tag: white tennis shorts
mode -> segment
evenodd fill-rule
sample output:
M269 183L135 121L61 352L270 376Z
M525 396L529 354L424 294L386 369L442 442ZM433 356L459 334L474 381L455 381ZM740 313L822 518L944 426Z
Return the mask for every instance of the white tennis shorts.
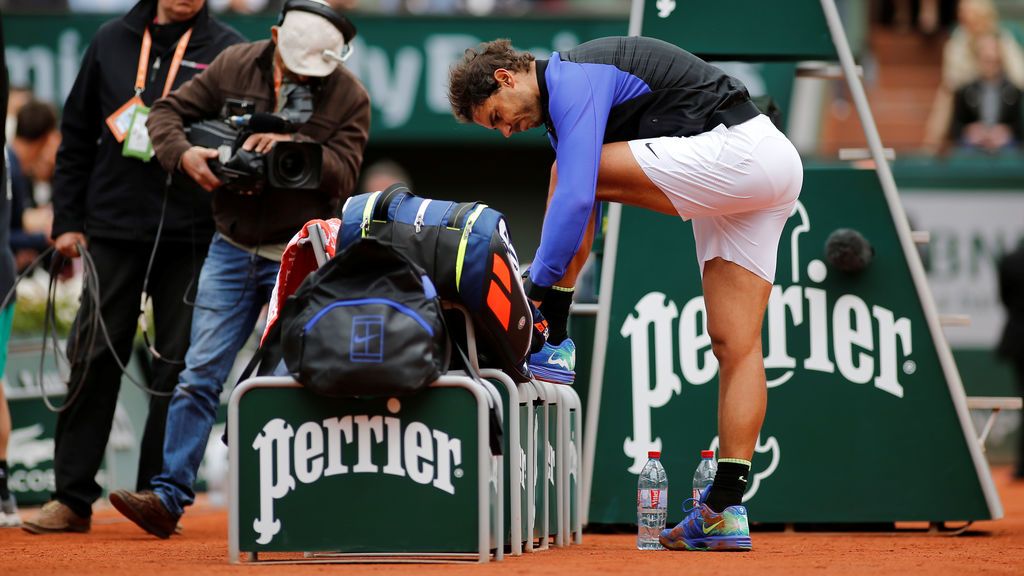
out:
M779 240L785 224L792 212L802 186L803 174L800 157L788 139L762 114L748 121L728 128L721 124L708 132L690 137L664 137L629 141L632 153L647 176L665 193L684 220L692 220L698 261L702 272L706 261L719 257L744 267L770 283L774 281Z

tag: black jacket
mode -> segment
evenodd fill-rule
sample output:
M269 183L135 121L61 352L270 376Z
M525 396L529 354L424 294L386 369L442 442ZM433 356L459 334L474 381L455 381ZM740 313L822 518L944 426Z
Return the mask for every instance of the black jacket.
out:
M63 138L58 154L53 184L54 219L52 234L54 238L68 231L85 232L88 237L149 241L154 238L160 219L167 177L155 158L147 162L122 156L122 147L105 124L105 119L133 96L138 60L144 31L154 18L157 0L141 0L126 16L106 23L97 31L84 56L78 76L64 106L61 129ZM150 107L161 96L170 62L179 37L191 24L193 32L173 87L177 88L206 67L223 49L245 40L236 31L212 18L205 5L192 22L150 28L154 38L142 101ZM162 238L170 240L207 240L213 229L209 195L196 186L177 186L169 191Z
M957 90L954 99L954 112L951 133L952 137L957 140L961 139L967 125L981 120L981 101L983 89L982 81L975 81ZM1004 78L1000 84L1000 103L998 123L1006 124L1012 132L1015 140L1019 143L1024 139L1024 112L1022 112L1022 91Z

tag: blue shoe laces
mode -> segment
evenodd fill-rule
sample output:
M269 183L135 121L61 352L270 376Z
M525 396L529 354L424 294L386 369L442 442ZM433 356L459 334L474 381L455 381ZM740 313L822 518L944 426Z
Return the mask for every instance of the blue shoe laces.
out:
M693 511L699 508L702 503L699 499L691 497L685 500L682 504L682 509L684 513L684 516L686 516ZM688 503L694 503L691 507L687 508Z

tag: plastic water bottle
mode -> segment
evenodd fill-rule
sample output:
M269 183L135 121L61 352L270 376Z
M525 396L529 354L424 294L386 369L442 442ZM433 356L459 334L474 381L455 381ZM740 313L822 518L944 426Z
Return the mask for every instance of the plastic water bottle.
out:
M713 450L701 450L701 460L693 476L693 498L699 501L701 496L705 489L713 483L717 469L717 462L715 459L715 454Z
M640 474L638 481L637 513L638 527L637 548L641 550L659 550L663 549L659 541L660 532L665 528L667 516L668 488L667 475L660 461L660 452L651 450L648 454L649 459Z

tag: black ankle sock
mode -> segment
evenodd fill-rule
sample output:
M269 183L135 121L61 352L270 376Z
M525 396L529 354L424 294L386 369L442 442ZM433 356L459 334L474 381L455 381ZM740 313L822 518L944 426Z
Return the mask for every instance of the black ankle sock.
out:
M8 464L6 460L0 460L0 500L5 500L9 498L10 494L8 484Z
M750 463L744 460L736 459L719 459L714 481L705 503L714 511L721 512L730 506L741 504L743 494L747 485L747 479L750 469Z
M548 321L549 329L548 342L554 346L558 346L568 337L567 328L568 316L574 293L574 288L567 288L553 287L545 296L540 308L541 312Z

